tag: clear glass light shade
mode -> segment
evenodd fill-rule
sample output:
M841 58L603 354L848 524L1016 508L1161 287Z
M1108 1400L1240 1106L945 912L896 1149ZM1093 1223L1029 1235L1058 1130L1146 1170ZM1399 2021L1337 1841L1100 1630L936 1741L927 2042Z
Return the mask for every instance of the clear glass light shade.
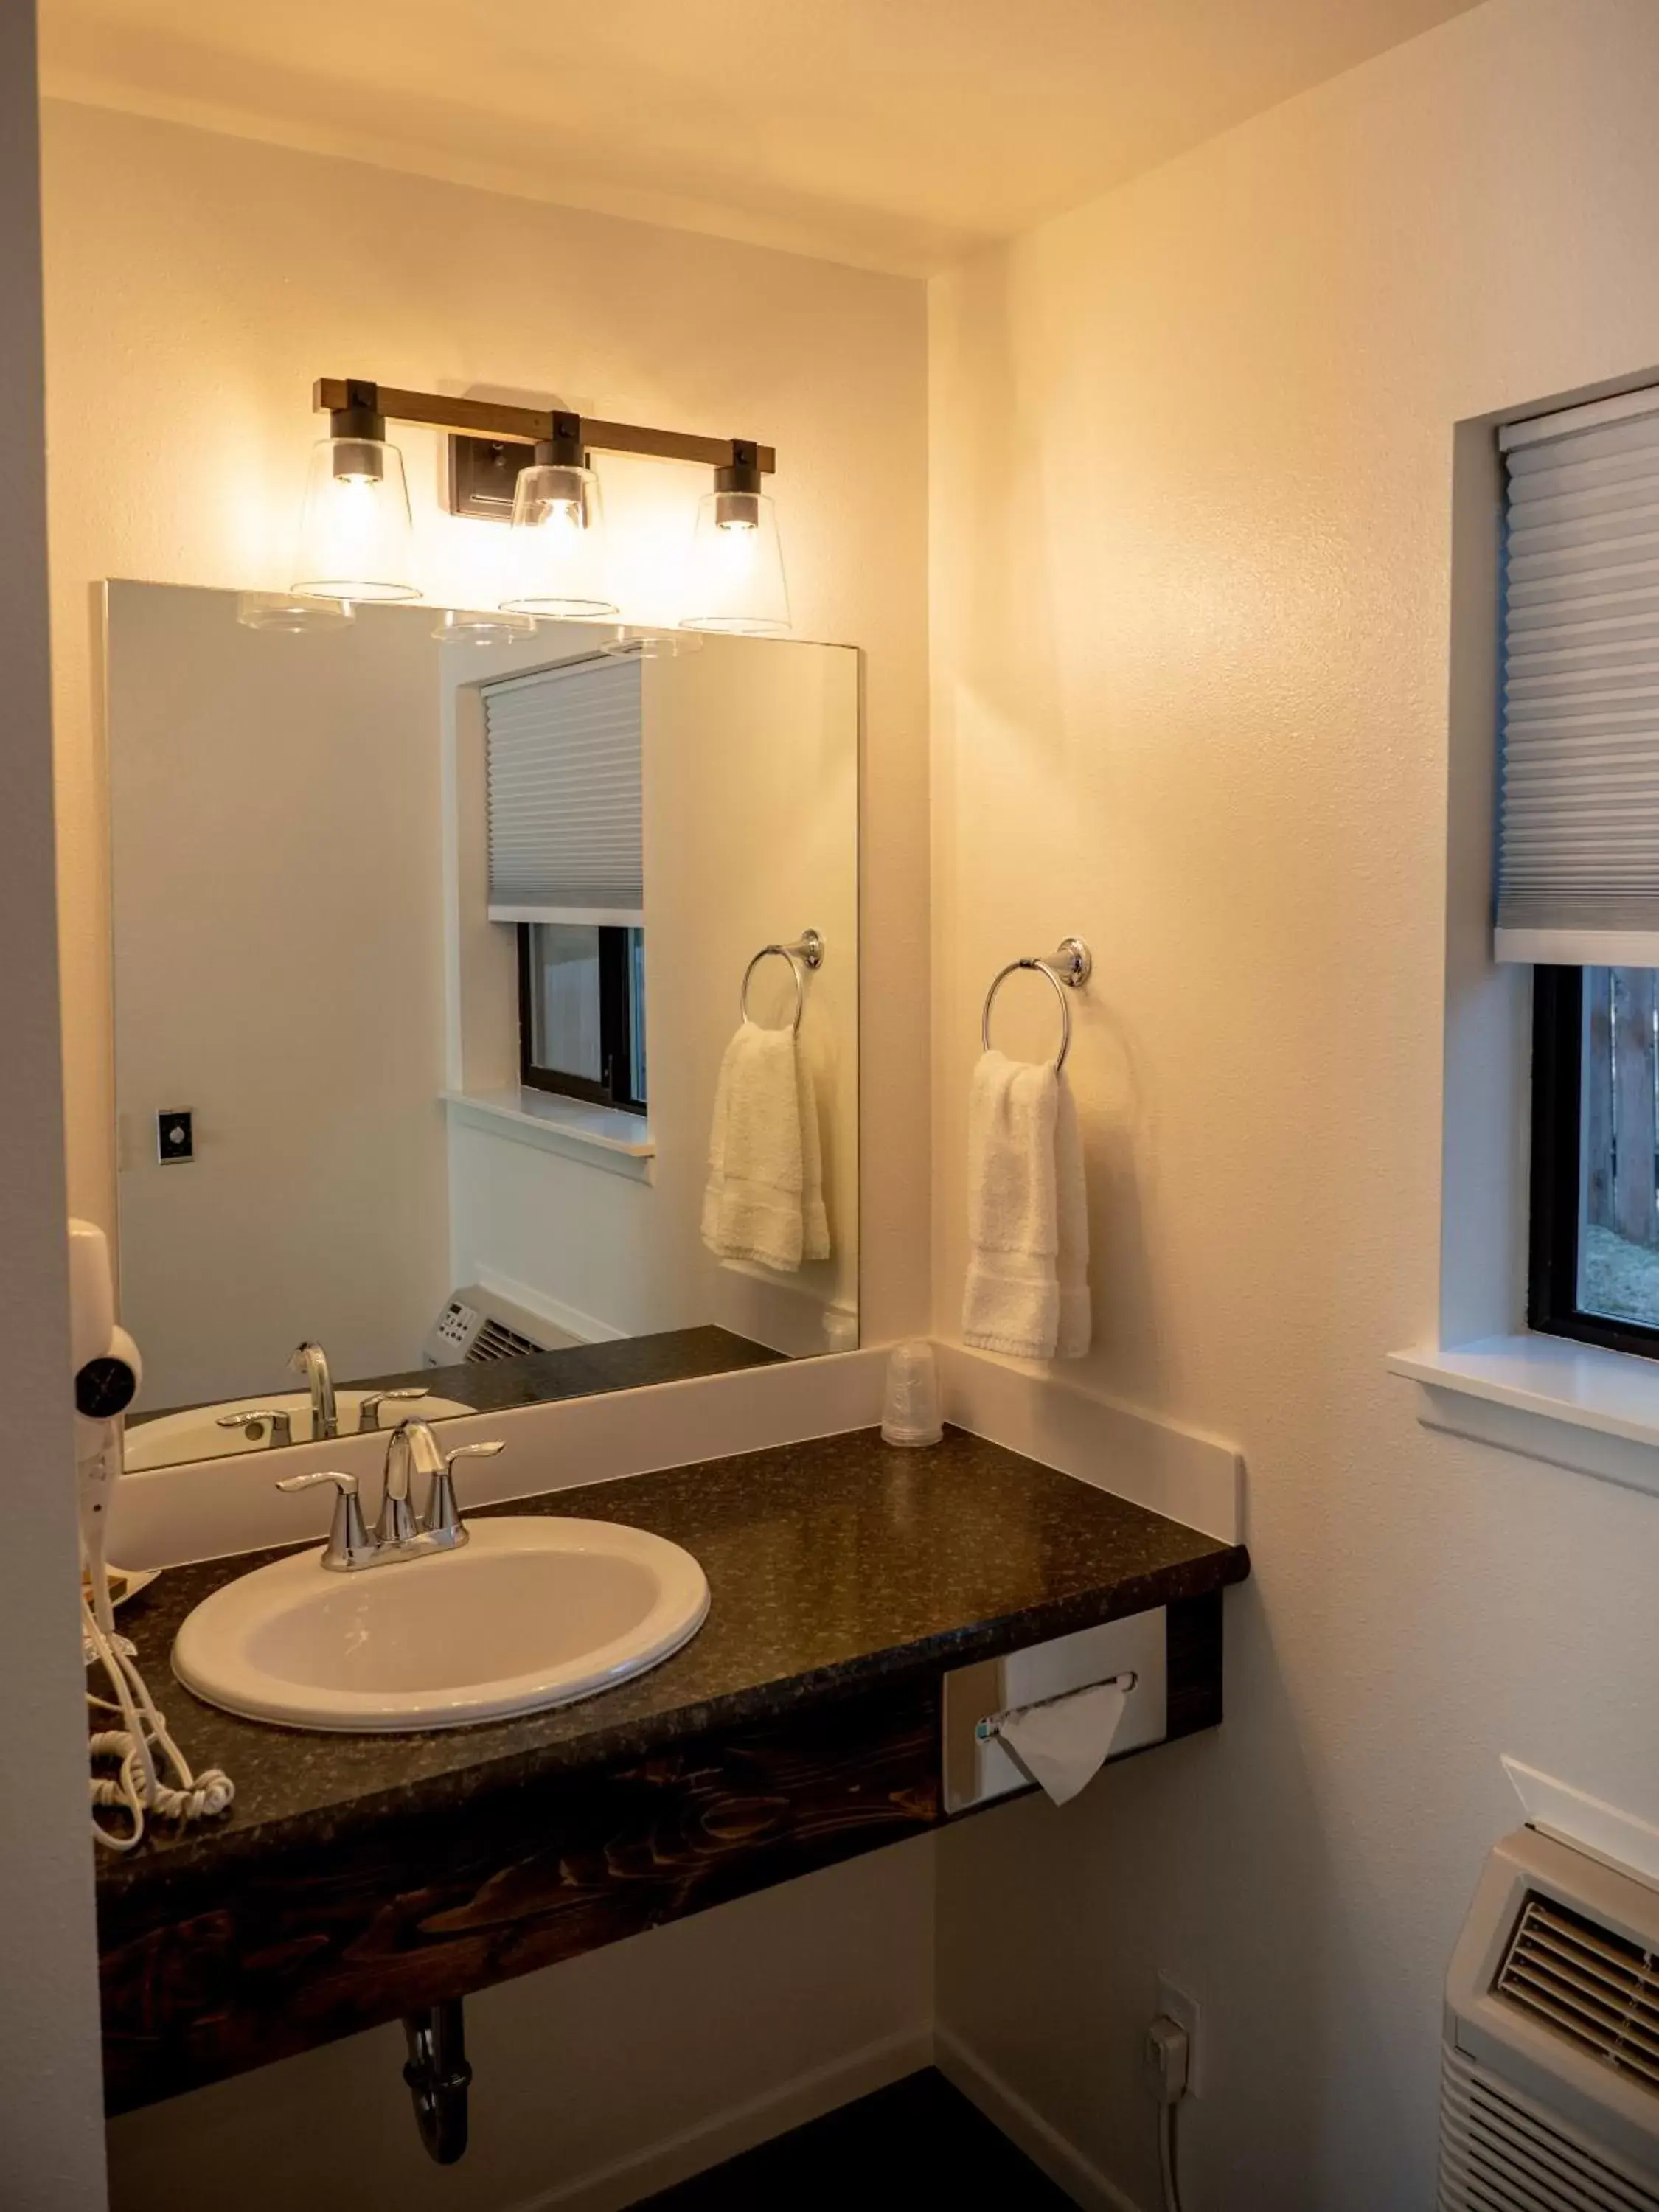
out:
M244 592L238 595L237 622L253 629L270 629L295 634L307 634L343 629L355 620L355 611L349 602L273 592Z
M603 512L597 477L590 469L569 465L537 463L519 473L514 503L511 594L501 603L507 611L586 621L615 615L618 611L609 587Z
M319 441L313 448L293 592L307 597L356 601L395 601L419 598L420 589L414 578L411 515L403 459L398 447L379 440L332 437Z
M671 659L702 650L702 636L680 629L623 624L599 644L600 653L613 657L636 657L641 659Z
M535 634L535 621L530 617L505 611L445 608L430 634L439 643L462 642L484 647L512 643Z
M763 635L785 635L792 629L789 604L774 500L762 493L715 491L700 501L690 554L687 609L680 624L684 629Z

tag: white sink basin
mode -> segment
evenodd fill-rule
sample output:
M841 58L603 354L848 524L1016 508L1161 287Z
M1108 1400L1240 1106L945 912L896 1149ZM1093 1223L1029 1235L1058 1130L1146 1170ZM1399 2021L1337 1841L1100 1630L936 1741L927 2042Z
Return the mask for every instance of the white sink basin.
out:
M311 1437L310 1398L305 1391L250 1395L182 1411L129 1426L125 1433L124 1467L127 1472L139 1472L188 1461L270 1449L268 1432L251 1437L240 1429L219 1427L219 1417L243 1411L264 1409L289 1414L292 1443L306 1443ZM387 1432L400 1419L434 1420L470 1413L474 1408L434 1394L419 1399L390 1401L381 1408L380 1421ZM342 1438L356 1432L359 1407L368 1392L343 1388L336 1393L337 1429Z
M620 1525L580 1519L506 1516L476 1520L463 1548L346 1574L323 1570L317 1549L286 1558L222 1587L186 1617L173 1646L173 1669L186 1687L208 1702L241 1715L292 1727L342 1732L422 1731L530 1712L590 1696L656 1665L689 1640L707 1614L709 1594L702 1568L690 1554L661 1537Z

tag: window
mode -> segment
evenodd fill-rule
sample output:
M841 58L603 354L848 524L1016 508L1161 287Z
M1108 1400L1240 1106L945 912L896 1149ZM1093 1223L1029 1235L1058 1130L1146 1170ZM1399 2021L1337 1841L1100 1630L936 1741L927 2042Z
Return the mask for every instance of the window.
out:
M646 1110L641 685L638 660L587 657L485 687L489 920L518 928L520 1080L527 1085L635 1112Z
M1531 1271L1528 1318L1533 1328L1659 1358L1659 975L1650 968L1540 966L1534 975Z
M1503 748L1496 957L1534 965L1534 1027L1528 1321L1532 1328L1659 1358L1659 392L1648 390L1533 419L1506 429Z
M641 928L599 925L526 923L519 926L520 1073L524 1085L642 1114L646 1110L644 933Z

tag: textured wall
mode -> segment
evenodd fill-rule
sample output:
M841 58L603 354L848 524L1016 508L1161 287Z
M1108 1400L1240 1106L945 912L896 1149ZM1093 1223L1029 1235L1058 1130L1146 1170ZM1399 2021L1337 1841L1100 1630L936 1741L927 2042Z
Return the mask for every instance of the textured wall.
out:
M1659 17L1646 0L1496 1L937 282L933 313L936 1315L953 1329L961 1291L963 1102L985 980L1000 961L1084 933L1098 963L1072 1061L1087 1129L1102 1323L1091 1384L1236 1439L1248 1457L1255 1582L1232 1601L1229 1721L1220 1737L1125 1766L1065 1814L1030 1807L966 1828L941 1850L940 2015L1143 2205L1156 2197L1134 2040L1164 1964L1203 2001L1206 2091L1188 2118L1189 2203L1273 2212L1396 2212L1429 2201L1441 1978L1483 1853L1516 1816L1496 1762L1505 1749L1659 1819L1659 1516L1654 1499L1425 1432L1382 1355L1436 1328L1453 424L1659 363L1654 261Z

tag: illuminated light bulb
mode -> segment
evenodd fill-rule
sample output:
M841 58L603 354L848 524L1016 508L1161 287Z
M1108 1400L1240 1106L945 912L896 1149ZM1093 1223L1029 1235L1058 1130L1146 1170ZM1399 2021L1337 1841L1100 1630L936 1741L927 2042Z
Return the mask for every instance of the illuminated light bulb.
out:
M774 501L759 489L762 479L755 447L745 441L733 441L733 462L715 471L715 489L700 501L691 546L683 629L757 635L787 635L793 626Z
M514 578L510 594L500 602L503 611L562 619L592 620L616 615L618 610L609 587L602 501L598 481L581 446L580 417L561 412L551 418L552 438L537 447L534 463L520 472L515 489L512 523Z
M349 383L349 404L331 412L331 435L313 447L293 592L307 598L349 601L394 601L419 598L412 555L412 520L403 459L398 448L386 442L374 386Z

